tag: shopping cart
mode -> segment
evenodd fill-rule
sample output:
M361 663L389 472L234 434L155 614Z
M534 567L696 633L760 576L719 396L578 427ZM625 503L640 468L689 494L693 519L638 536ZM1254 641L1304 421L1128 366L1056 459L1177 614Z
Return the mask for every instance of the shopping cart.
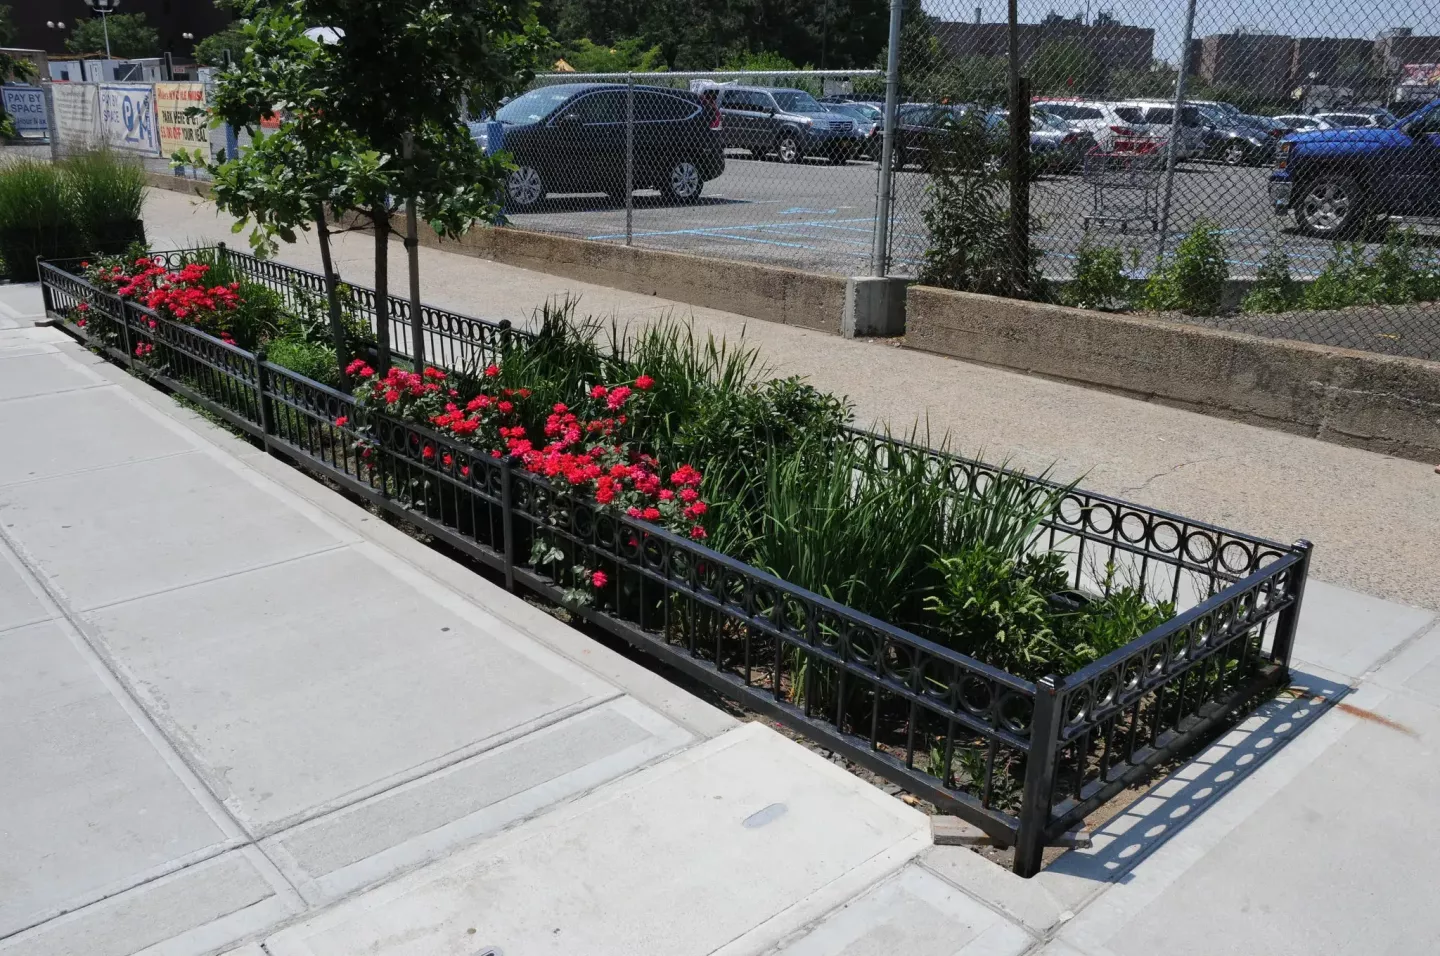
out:
M1158 142L1151 140L1117 140L1114 149L1108 152L1092 149L1085 157L1082 180L1091 187L1092 212L1083 218L1083 228L1088 229L1092 222L1119 226L1124 233L1132 223L1149 223L1150 231L1157 231L1159 223L1159 194L1165 166L1164 153Z

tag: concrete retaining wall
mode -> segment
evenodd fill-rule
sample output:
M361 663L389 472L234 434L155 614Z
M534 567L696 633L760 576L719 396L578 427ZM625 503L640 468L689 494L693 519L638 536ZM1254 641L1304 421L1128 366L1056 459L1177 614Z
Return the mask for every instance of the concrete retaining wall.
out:
M1134 316L1118 315L914 286L908 289L906 345L923 350L1114 390L1208 414L1219 415L1374 451L1429 462L1440 461L1440 363L1276 340Z
M210 181L206 180L193 179L175 175L150 171L146 171L145 176L148 186L189 194L201 198L208 199L212 198Z
M845 300L846 278L735 261L619 245L512 228L475 228L457 240L442 240L423 223L418 230L421 244L568 278L720 310L774 322L839 333ZM404 216L394 217L396 232L403 236Z

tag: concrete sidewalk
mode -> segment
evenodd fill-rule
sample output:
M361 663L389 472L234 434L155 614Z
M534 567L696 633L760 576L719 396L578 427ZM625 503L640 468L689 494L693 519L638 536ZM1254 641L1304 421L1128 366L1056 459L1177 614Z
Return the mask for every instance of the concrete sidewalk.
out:
M460 941L533 951L525 939L586 949L585 940L626 940L615 952L710 952L741 939L755 953L901 866L930 842L924 816L762 725L741 724L450 562L314 482L183 410L167 397L90 355L54 329L0 328L0 720L0 954L203 954L225 949L473 845L450 865L484 864L535 918L515 924L465 917L488 935ZM39 309L36 289L0 289L0 323L19 327ZM640 913L665 893L674 919L644 921ZM711 882L730 888L694 907Z
M1082 478L1088 488L1286 542L1307 536L1317 544L1313 572L1323 580L1400 602L1440 609L1440 489L1433 467L1079 387L895 347L882 341L855 340L680 304L422 247L422 299L432 304L481 317L527 323L534 309L556 297L579 296L581 310L637 323L672 314L693 319L699 329L734 339L742 333L779 373L805 375L816 387L853 398L862 423L884 422L906 432L916 421L926 424L935 440L948 433L955 449L1036 472L1051 468L1060 479ZM213 205L171 191L149 191L145 224L156 248L241 241ZM345 279L372 285L373 236L350 233L336 238L336 262ZM282 248L278 259L316 270L320 259L313 235L305 233L297 244ZM404 255L391 250L391 290L406 288Z

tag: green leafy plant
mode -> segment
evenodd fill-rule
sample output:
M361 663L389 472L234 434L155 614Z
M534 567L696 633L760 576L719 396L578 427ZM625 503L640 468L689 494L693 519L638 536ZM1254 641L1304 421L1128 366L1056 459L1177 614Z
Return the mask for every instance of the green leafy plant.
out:
M1337 309L1360 305L1395 305L1440 298L1440 265L1433 255L1421 251L1419 238L1413 229L1399 229L1390 231L1372 259L1368 259L1365 248L1360 242L1336 245L1328 264L1306 290L1303 299L1305 307L1312 309Z
M1063 304L1083 308L1109 310L1127 308L1133 296L1136 283L1125 274L1125 264L1122 252L1119 248L1094 245L1087 236L1077 249L1074 280L1061 289L1060 298Z
M1177 247L1173 258L1152 273L1146 285L1143 297L1143 307L1157 311L1179 311L1199 315L1212 315L1220 310L1229 273L1226 261L1226 247L1215 224L1204 218L1198 220Z
M1066 588L1067 580L1060 554L1050 553L1020 557L991 546L977 545L959 553L939 558L933 566L941 580L926 597L926 607L936 618L935 626L950 647L1031 680L1066 666L1067 650L1057 634L1048 596Z
M1041 298L1044 286L1037 250L1014 251L1010 238L1004 171L1000 168L998 153L977 110L970 110L958 121L948 121L942 144L932 152L928 205L921 215L928 232L928 244L919 272L920 283L954 290L1024 298Z
M1269 252L1257 273L1256 281L1241 303L1242 311L1257 313L1280 313L1298 308L1304 297L1304 291L1299 282L1291 275L1289 258L1283 249L1277 247Z
M48 162L25 158L0 164L0 256L11 279L18 281L33 281L36 277L36 256L50 258L78 254L83 247L71 199L62 169Z
M286 337L271 340L266 347L268 360L306 377L333 387L340 387L339 367L333 349L323 341L310 341L296 337Z

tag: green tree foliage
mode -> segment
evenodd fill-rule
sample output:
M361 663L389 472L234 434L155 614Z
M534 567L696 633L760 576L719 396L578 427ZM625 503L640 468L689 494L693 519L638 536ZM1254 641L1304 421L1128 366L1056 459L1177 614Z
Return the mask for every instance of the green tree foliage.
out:
M1048 39L1042 42L1026 67L1035 91L1078 94L1104 90L1106 81L1106 70L1103 62L1087 45L1071 39Z
M950 124L944 143L933 159L928 205L922 215L930 238L918 276L923 284L964 291L1023 298L1038 297L1044 286L1036 249L1023 254L1029 261L1017 261L1009 239L1007 194L1004 171L997 169L995 148L985 130L977 110L970 111L957 123Z
M1147 283L1143 298L1144 307L1155 311L1180 311L1197 315L1210 315L1220 311L1226 282L1229 276L1225 245L1214 222L1200 218L1177 247L1173 259L1152 273Z
M109 50L115 58L126 59L158 56L160 52L160 41L158 32L147 23L145 13L130 14L111 14L106 18L96 17L78 22L66 42L66 49L78 53L106 53L106 26L101 19L108 19Z
M741 51L731 54L719 67L724 70L763 71L769 70L778 71L792 71L800 69L796 64L779 53L762 51L758 52Z
M13 22L11 5L7 4L0 4L0 46L10 46L16 43L18 36L18 31Z
M793 64L822 63L831 68L870 67L885 43L888 25L887 0L716 0L706 3L680 0L541 0L540 20L564 46L586 38L603 47L611 47L623 39L638 38L645 49L658 45L669 69L721 69L730 58L745 51L773 51Z
M657 44L647 48L638 37L621 40L608 47L594 43L586 38L582 38L565 47L563 59L579 73L644 72L663 71L666 67L662 51Z
M238 60L243 56L246 42L246 36L243 27L239 25L232 25L219 32L203 39L195 45L194 56L197 62L206 66L221 66L224 62L227 49L233 61Z
M1178 71L1162 60L1154 60L1147 70L1115 69L1108 77L1107 91L1109 95L1121 98L1160 98L1173 99Z

